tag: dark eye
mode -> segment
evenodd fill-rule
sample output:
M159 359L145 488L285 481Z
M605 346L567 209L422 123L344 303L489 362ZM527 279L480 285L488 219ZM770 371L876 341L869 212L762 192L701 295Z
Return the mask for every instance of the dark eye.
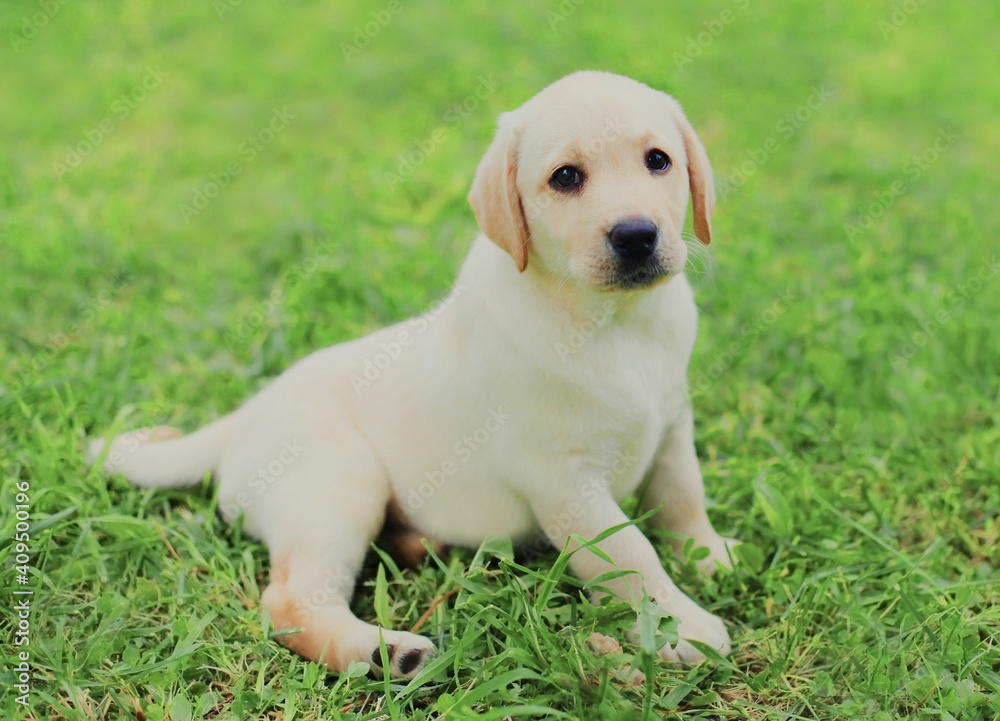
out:
M662 150L654 149L648 152L645 159L646 167L650 170L656 172L661 172L667 170L671 164L670 158Z
M550 179L550 183L560 189L570 189L580 185L582 182L582 177L579 171L573 166L562 166L555 171Z

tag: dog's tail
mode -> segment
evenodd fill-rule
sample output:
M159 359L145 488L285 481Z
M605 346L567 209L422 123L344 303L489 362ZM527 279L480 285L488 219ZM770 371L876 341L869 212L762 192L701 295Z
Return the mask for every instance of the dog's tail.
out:
M91 465L104 456L103 470L107 473L120 473L133 483L143 487L180 487L192 485L200 481L206 473L216 471L228 433L232 416L226 416L184 437L178 429L164 426L128 432L115 437L104 455L106 440L100 439L90 442L86 459Z

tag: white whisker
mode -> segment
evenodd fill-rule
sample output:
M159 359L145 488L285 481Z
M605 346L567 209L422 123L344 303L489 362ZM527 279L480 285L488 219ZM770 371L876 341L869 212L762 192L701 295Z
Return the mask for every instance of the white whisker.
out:
M710 251L691 231L684 231L681 236L687 248L688 256L685 266L685 272L701 281L713 281L715 272L715 261Z

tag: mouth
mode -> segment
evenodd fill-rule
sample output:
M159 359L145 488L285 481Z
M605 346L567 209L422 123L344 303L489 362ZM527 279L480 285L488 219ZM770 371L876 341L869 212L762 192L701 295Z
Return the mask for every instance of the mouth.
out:
M676 273L674 260L676 253L672 252L674 244L669 233L664 233L660 224L647 217L637 216L618 221L605 232L606 249L608 264L604 266L605 289L609 291L629 292L650 288L664 281Z
M611 276L603 286L604 290L612 292L632 291L649 289L672 277L675 273L658 262L646 263L640 267L628 268L616 268Z

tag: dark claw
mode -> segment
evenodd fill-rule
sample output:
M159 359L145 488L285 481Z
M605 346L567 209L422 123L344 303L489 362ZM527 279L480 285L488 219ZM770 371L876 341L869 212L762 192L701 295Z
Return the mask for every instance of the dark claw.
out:
M372 661L375 666L382 668L381 657L381 651L380 647L376 647L372 654ZM386 654L389 662L392 663L395 647L392 643L386 646Z
M423 651L420 649L413 649L407 653L399 660L399 670L401 674L408 674L418 666L423 656Z

